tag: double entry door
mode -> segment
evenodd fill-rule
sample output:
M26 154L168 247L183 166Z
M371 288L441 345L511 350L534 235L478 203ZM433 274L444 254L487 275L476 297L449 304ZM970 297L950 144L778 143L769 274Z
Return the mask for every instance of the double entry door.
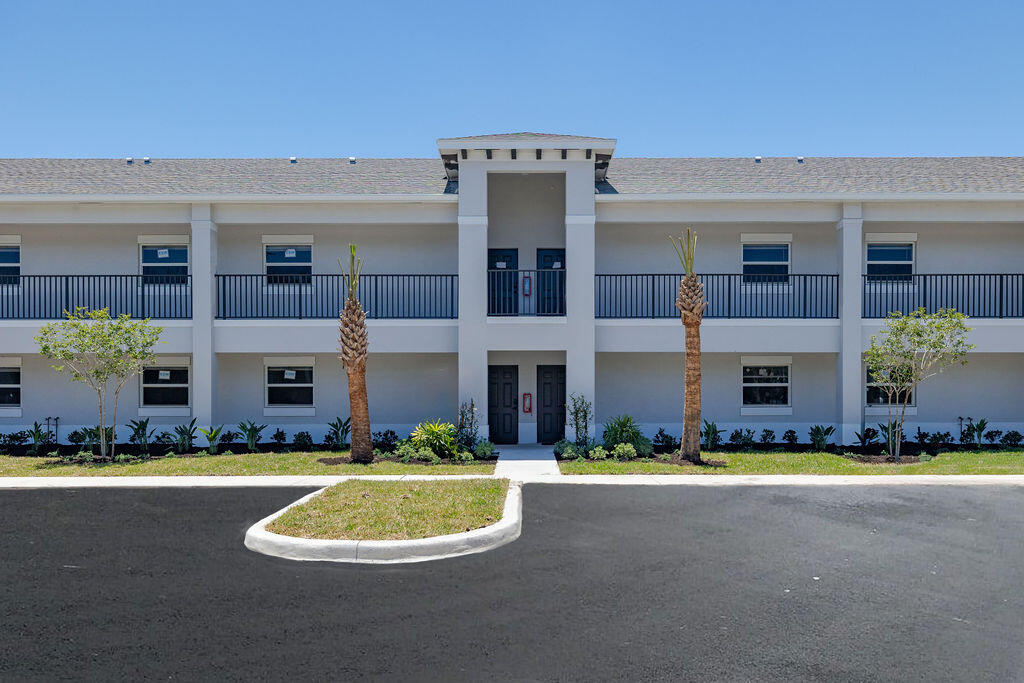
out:
M515 365L493 365L488 367L488 423L490 440L498 444L513 444L519 442L519 367ZM537 422L537 440L541 443L550 444L564 438L566 387L566 370L564 365L537 365L537 395L534 403Z
M516 316L520 315L565 316L565 248L537 248L537 271L519 271L518 249L495 248L488 250L488 316Z

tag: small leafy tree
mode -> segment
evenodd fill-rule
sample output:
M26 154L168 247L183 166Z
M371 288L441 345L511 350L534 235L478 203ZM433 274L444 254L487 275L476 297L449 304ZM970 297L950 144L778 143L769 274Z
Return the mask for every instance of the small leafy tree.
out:
M869 348L865 353L865 362L874 380L886 395L890 428L886 436L889 453L898 463L907 406L920 383L954 365L966 365L968 352L975 347L967 342L967 335L970 330L966 325L967 316L952 309L943 309L931 314L920 308L906 315L898 312L889 315L881 335L872 335Z
M43 325L34 339L42 355L54 362L52 366L56 371L68 374L73 381L85 383L96 392L98 404L100 456L113 459L115 447L111 442L108 456L107 405L112 390L113 396L110 424L116 425L118 397L125 384L155 358L154 348L164 328L150 324L150 319L134 320L128 315L111 317L108 309L93 310L79 306L72 312L66 312L66 319Z
M576 448L581 450L586 449L589 439L589 426L594 417L592 403L579 393L571 393L569 397L568 414L568 421L574 432Z

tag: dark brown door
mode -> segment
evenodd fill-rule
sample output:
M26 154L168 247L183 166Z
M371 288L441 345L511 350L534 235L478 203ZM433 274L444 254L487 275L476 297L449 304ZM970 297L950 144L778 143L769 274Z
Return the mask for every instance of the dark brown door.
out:
M488 366L488 420L490 440L497 444L514 444L518 442L518 365Z
M566 414L566 369L564 365L538 365L537 370L537 385L538 389L537 406L537 420L538 442L545 444L552 444L564 438Z

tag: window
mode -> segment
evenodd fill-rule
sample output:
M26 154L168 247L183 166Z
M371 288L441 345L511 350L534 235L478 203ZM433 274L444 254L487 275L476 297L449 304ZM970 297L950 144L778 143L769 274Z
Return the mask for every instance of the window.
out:
M142 373L141 392L141 405L147 407L187 407L189 403L189 366L154 366L145 368Z
M140 266L143 284L186 284L188 277L188 245L158 245L142 244L140 248Z
M743 283L789 283L790 253L790 245L786 243L769 244L742 244L742 261Z
M880 243L867 245L866 269L867 281L872 282L911 282L914 266L914 243Z
M0 285L18 285L20 278L20 246L14 245L0 245Z
M264 248L264 261L268 284L310 284L312 280L311 244L302 245L266 244Z
M292 365L266 366L266 406L313 406L313 367Z
M876 382L870 370L866 368L866 406L888 405L889 397L886 391L887 384ZM898 392L894 397L894 402L900 404L903 402L904 392ZM909 394L909 400L908 405L914 405L914 398L912 390Z
M21 404L21 368L5 363L0 358L0 408L18 408Z
M743 388L743 406L786 406L790 405L789 387L790 365L742 365Z

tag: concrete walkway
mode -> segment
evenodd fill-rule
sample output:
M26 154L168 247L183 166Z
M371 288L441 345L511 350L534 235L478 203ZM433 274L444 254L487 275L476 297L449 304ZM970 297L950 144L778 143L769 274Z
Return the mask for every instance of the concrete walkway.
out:
M533 444L520 444L516 445L498 445L499 457L495 471L496 476L519 481L535 481L539 478L558 478L560 474L551 445Z

